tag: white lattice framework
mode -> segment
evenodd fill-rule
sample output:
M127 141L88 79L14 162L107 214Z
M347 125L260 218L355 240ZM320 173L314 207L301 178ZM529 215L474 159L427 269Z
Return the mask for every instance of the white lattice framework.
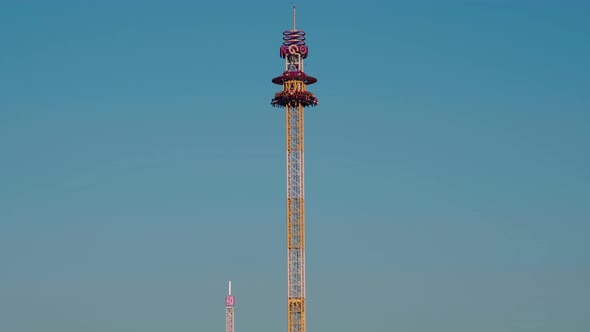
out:
M226 332L234 332L234 308L232 307L227 307L226 310Z

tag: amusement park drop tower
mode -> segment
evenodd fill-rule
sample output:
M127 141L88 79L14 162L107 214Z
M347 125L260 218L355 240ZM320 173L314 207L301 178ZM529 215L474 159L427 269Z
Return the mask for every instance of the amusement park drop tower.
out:
M314 83L318 80L304 73L304 60L308 55L308 51L305 41L305 32L296 28L296 14L294 5L293 10L293 30L283 31L283 42L280 48L280 56L285 59L285 69L281 76L275 78L271 81L283 87L282 91L276 93L270 104L276 107L284 107L286 111L286 141L287 163L287 193L286 198L287 214L288 300L288 332L306 332L305 291L305 216L304 193L304 107L317 106L318 100L311 92L307 91L306 86Z

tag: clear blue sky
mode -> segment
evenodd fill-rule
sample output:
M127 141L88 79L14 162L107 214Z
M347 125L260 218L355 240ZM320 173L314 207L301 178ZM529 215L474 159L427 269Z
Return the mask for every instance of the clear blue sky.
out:
M311 87L321 104L306 113L306 154L308 331L500 332L590 331L590 153L590 43L589 2L581 1L448 0L444 1L324 1L298 0L298 27L307 31L310 50L307 72L320 80ZM286 296L284 112L269 105L277 86L269 81L284 68L278 55L282 31L290 27L291 0L212 1L4 1L0 1L0 331L15 332L224 331L224 297L230 277L237 297L236 321L238 332L273 332L286 330Z

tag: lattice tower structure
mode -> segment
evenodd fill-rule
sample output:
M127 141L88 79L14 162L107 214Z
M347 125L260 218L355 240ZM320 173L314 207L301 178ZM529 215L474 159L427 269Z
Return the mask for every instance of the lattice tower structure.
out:
M226 327L225 331L228 332L235 332L234 329L234 314L235 296L231 295L231 281L229 281L229 289L228 294L225 298L226 314Z
M304 71L304 61L308 56L309 52L305 40L305 32L296 28L296 14L295 7L293 7L293 29L283 31L283 42L280 48L280 57L285 59L285 69L281 75L274 78L272 82L282 86L282 91L276 93L271 102L272 106L285 108L286 114L286 140L287 174L286 213L287 225L287 269L288 291L287 295L288 323L287 332L306 332L305 251L305 211L304 188L304 108L318 105L318 101L312 92L307 91L307 86L317 82L316 78L307 75Z

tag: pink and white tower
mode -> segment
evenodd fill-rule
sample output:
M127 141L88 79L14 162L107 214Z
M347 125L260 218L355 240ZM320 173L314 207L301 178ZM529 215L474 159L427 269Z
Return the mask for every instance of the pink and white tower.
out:
M234 312L235 298L231 293L231 281L229 281L229 290L228 294L225 298L226 314L226 332L234 332Z

